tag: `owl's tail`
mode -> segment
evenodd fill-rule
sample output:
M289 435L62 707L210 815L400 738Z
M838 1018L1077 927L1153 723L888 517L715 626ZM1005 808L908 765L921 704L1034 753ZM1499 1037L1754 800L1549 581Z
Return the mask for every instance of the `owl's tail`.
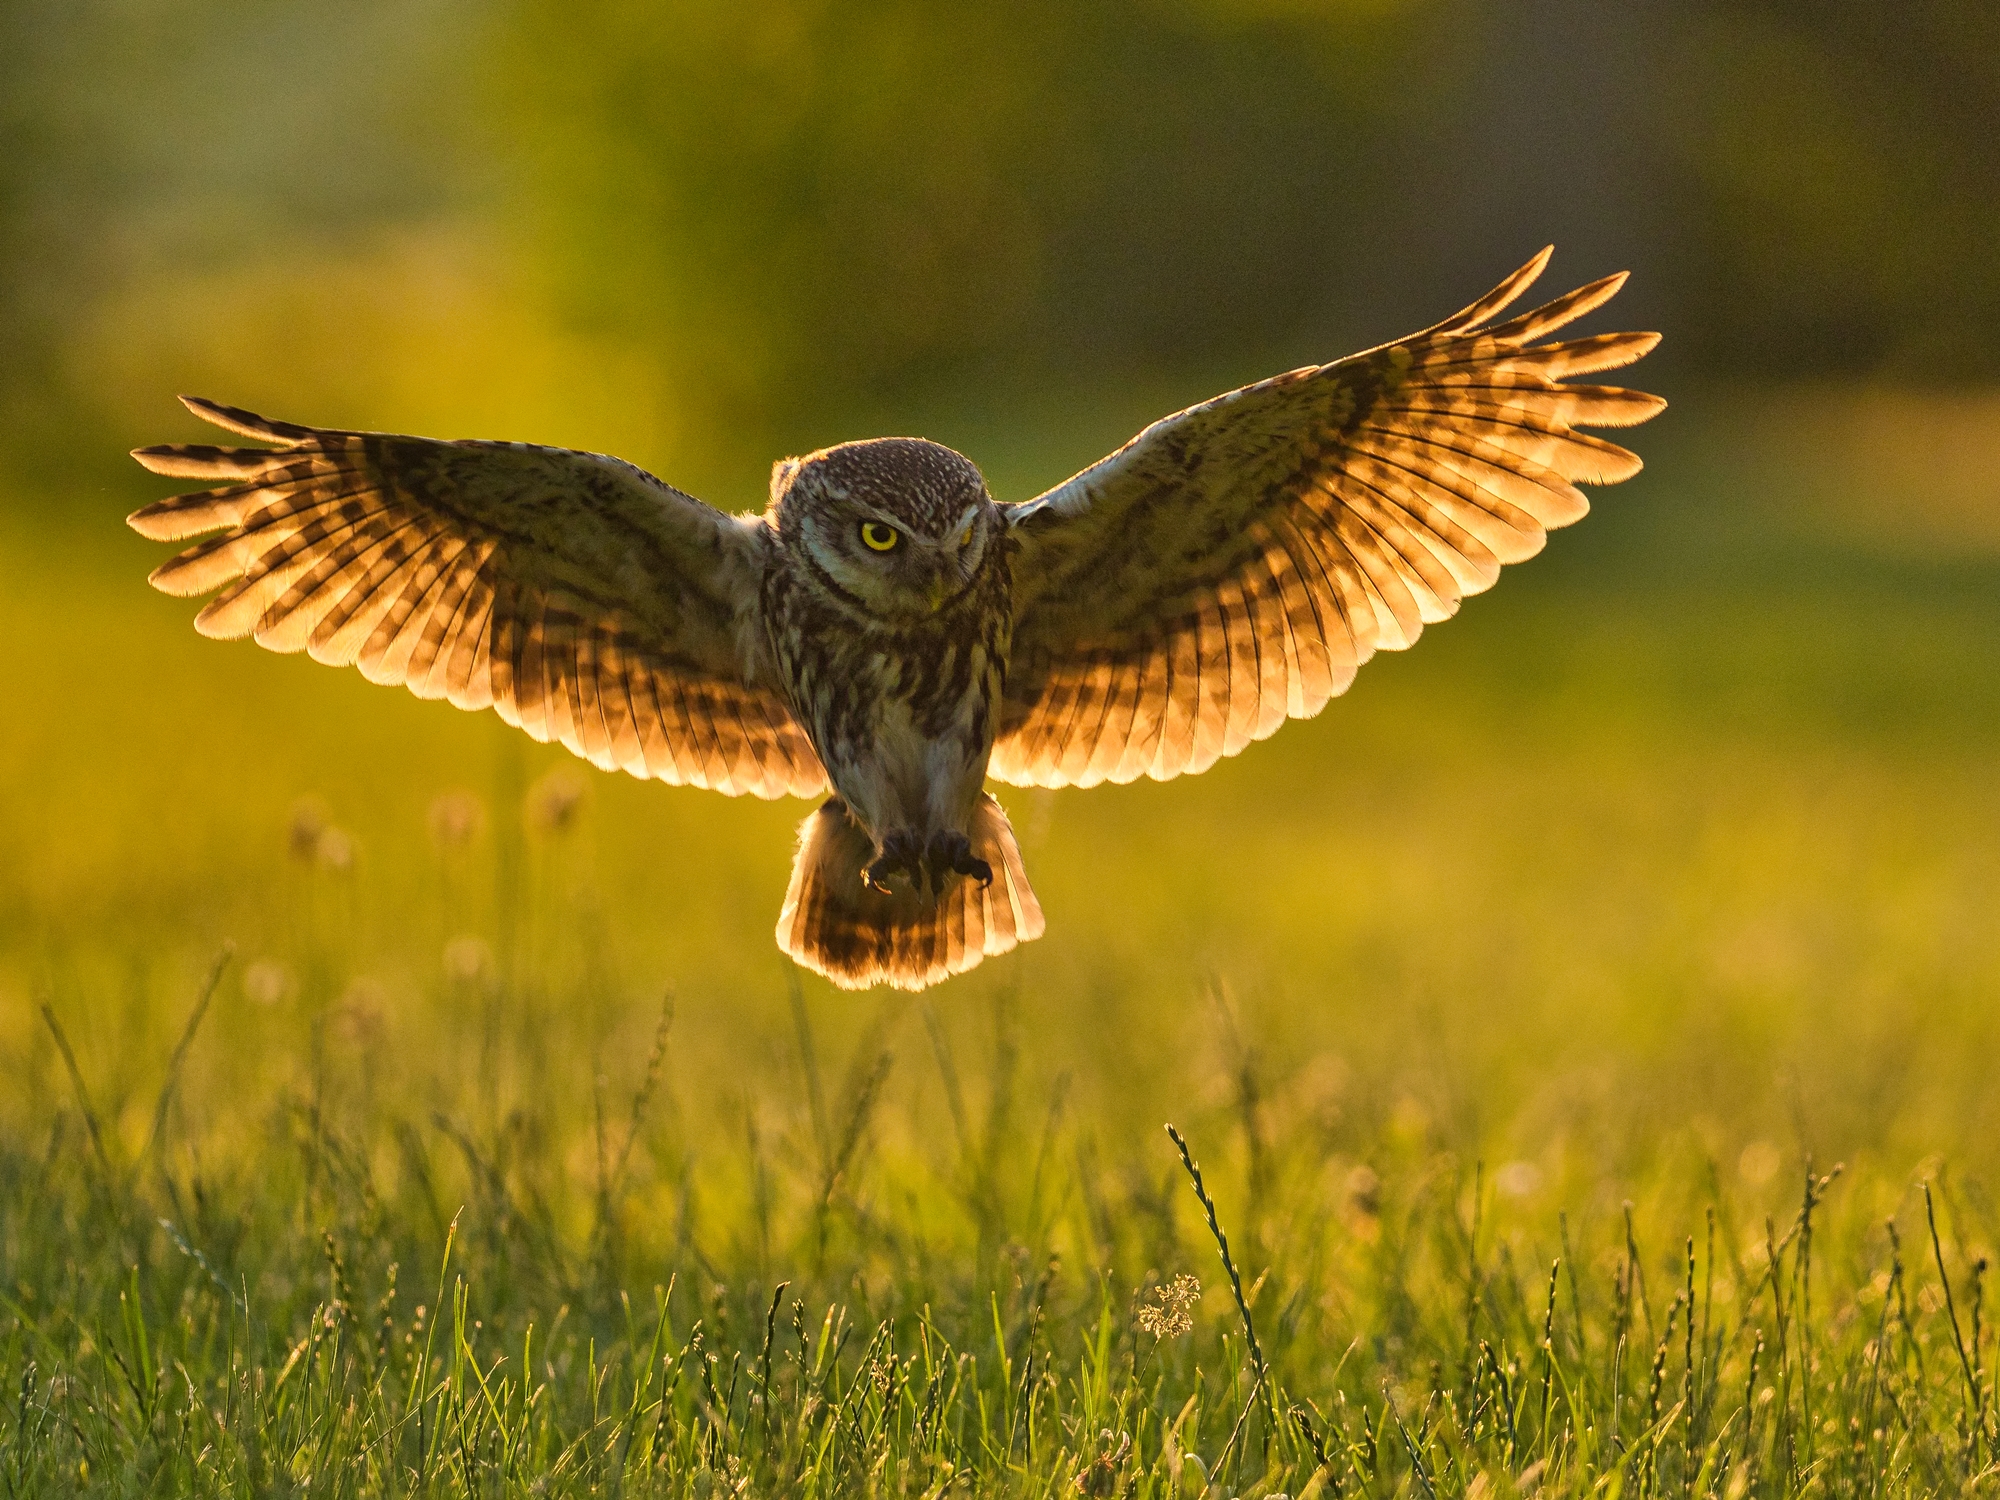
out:
M918 991L1043 934L1045 924L1039 904L1028 882L1013 831L997 801L983 793L967 830L974 854L990 863L994 878L986 889L970 878L957 879L941 896L919 895L898 886L892 895L873 891L862 880L862 870L876 855L872 841L836 798L805 819L790 884L777 925L777 944L793 959L844 988L859 989L880 983Z

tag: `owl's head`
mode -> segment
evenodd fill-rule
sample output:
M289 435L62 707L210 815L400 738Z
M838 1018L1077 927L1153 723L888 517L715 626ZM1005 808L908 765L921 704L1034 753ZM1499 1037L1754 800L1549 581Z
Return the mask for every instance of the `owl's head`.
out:
M821 581L874 615L919 618L939 612L965 593L997 549L1006 525L975 464L949 448L919 438L883 438L842 444L773 466L771 515L788 552L810 563Z

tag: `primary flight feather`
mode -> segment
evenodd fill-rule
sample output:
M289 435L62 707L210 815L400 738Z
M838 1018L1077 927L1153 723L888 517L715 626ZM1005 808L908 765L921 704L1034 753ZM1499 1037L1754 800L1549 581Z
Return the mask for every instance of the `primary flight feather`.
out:
M996 504L973 463L942 445L901 437L846 443L776 465L767 510L731 517L614 457L521 444L311 429L184 397L197 416L274 447L151 446L133 455L151 471L220 485L144 506L129 523L159 541L211 535L153 572L154 586L181 596L218 592L195 619L201 633L297 652L501 718L611 770L757 797L834 795L806 820L776 935L785 953L840 985L921 988L1042 934L1044 922L1006 818L983 782L1054 787L1194 774L1339 695L1375 649L1400 649L1588 509L1577 483L1615 483L1639 471L1635 454L1576 428L1636 425L1663 408L1657 396L1565 381L1634 362L1659 336L1633 332L1537 343L1614 296L1625 277L1609 277L1496 323L1547 265L1547 249L1486 296L1432 328L1365 353L1261 381L1157 422L1102 461L1026 504Z

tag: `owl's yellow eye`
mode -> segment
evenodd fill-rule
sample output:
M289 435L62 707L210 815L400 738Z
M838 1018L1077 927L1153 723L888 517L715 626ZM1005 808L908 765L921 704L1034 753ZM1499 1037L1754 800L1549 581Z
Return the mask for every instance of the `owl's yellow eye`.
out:
M860 535L865 545L873 551L884 553L894 550L901 542L901 535L895 528L878 521L864 521L860 527Z
M969 547L973 538L973 529L969 526L962 534L957 543L957 550L962 552Z

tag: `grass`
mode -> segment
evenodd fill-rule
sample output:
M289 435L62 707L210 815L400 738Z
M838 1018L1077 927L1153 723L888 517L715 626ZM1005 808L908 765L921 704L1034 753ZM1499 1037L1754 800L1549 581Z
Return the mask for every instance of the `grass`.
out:
M586 773L490 724L303 664L194 638L186 607L142 588L148 552L106 528L135 496L104 494L87 527L23 516L3 547L16 711L0 733L0 1389L0 1484L9 1493L1381 1495L1959 1494L1995 1490L1996 1353L1983 1279L1996 1234L1996 1043L2000 598L1978 529L1909 545L1898 478L1696 403L1647 446L1652 470L1407 657L1378 661L1331 711L1193 782L1007 799L1052 924L1045 940L923 997L842 994L788 972L769 941L798 806L748 805Z

